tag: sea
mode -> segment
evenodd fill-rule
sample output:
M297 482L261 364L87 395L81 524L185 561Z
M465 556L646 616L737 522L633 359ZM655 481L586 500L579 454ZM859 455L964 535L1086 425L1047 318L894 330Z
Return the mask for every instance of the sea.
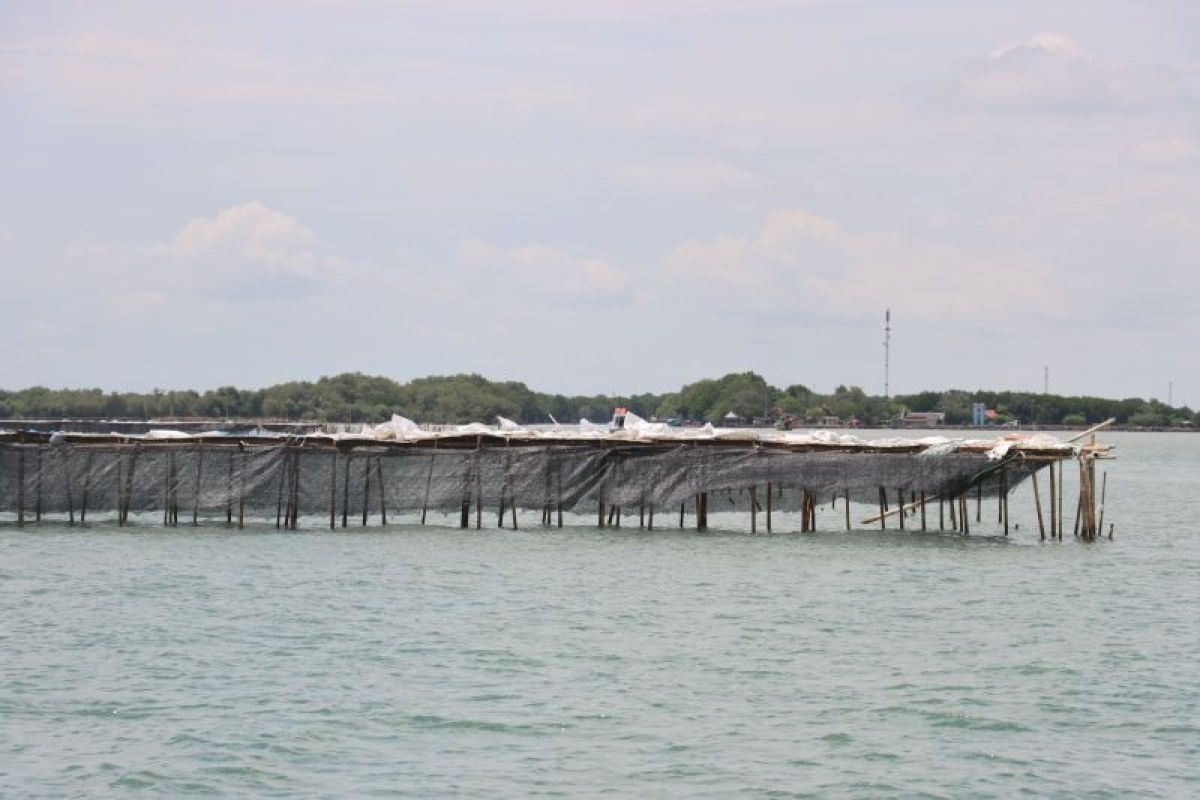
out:
M1010 502L1013 526L1006 538L987 499L970 534L843 528L841 510L818 509L819 532L801 534L797 514L775 514L775 532L751 534L745 517L712 514L709 531L592 527L540 528L537 511L522 518L521 529L458 530L451 518L340 530L275 531L274 525L164 529L149 519L132 527L0 524L0 797L344 797L1194 798L1200 786L1200 434L1109 433L1117 460L1106 462L1105 538L1093 543L1039 538L1030 485L1018 486Z

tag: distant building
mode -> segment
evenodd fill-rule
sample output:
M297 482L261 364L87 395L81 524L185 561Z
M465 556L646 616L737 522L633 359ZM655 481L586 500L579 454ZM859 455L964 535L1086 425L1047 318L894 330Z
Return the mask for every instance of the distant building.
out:
M946 415L942 412L905 412L899 421L902 426L908 428L932 428L944 425Z
M972 426L981 426L985 425L987 409L985 403L977 402L972 404Z

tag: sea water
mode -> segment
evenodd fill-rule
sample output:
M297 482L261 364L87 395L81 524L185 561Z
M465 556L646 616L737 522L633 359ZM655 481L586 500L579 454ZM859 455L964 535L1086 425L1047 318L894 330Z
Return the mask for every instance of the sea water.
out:
M543 530L529 513L518 531L401 525L283 533L271 527L133 527L0 524L0 797L536 797L543 796L702 797L1196 797L1200 788L1200 435L1109 434L1120 460L1110 463L1105 519L1115 538L1090 544L1039 540L1029 485L1019 486L1010 501L1014 529L1006 539L997 529L995 501L985 501L971 535L842 529L842 510L821 506L818 533L799 534L797 514L775 514L776 533L751 535L746 518L713 514L705 535L658 516L659 530L574 528Z

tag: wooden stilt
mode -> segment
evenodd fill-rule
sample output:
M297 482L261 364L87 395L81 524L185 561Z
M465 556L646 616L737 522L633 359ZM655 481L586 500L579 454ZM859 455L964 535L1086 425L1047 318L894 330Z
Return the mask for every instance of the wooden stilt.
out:
M80 512L80 525L85 524L91 484L91 480L93 457L93 452L89 449L85 460L84 471L84 480L82 492Z
M1044 541L1046 538L1046 530L1044 525L1037 470L1035 469L1031 472L1030 479L1035 501L1035 508L1039 528L1040 540Z
M939 531L945 531L945 505L944 498L939 495L938 497L939 509Z
M648 530L654 530L654 518L655 508L654 504L650 504L648 512Z
M680 508L679 523L679 527L682 529L685 525L685 513L686 503L681 503Z
M752 486L749 491L751 518L751 533L757 533L757 488Z
M920 507L921 529L922 533L927 531L926 518L926 495L924 491L920 491Z
M886 518L888 510L886 496L886 491L884 487L880 486L878 489L879 495L880 517L879 521L881 530L886 530Z
M1107 477L1107 473L1105 470L1102 474L1100 499L1099 510L1099 519L1097 529L1098 534L1102 535L1104 528L1104 516L1106 493ZM1111 539L1111 531L1109 537Z
M958 497L956 496L948 500L950 520L950 526L952 531L959 531L958 517L956 507L958 504Z
M19 446L17 450L18 462L17 491L17 523L19 527L23 527L25 522L25 449Z
M982 479L976 484L976 522L981 523L982 497Z
M1064 510L1065 497L1064 486L1064 471L1063 466L1061 463L1058 467L1058 538L1062 541L1065 517Z
M644 529L645 525L645 504L639 504L639 529Z
M337 459L338 455L335 447L330 454L330 496L329 519L329 526L330 530L336 530L336 510L337 488Z
M428 506L431 489L433 472L437 453L437 448L438 440L435 438L432 452L431 451L429 464L427 474L427 479L422 507L421 522L422 526L426 524Z
M707 512L707 503L708 497L706 492L701 492L699 496L698 520L700 526L698 530L707 531L708 527Z
M1009 535L1008 491L1008 479L1006 470L1002 470L1000 479L1001 481L1001 509L1004 533L1005 537Z
M238 528L243 530L245 519L245 502L246 466L247 454L243 448L239 466L239 491L238 514Z
M364 464L363 479L364 493L361 519L363 527L368 524L371 478L371 459L369 455L362 460Z
M344 530L348 525L348 515L350 499L349 483L350 477L351 461L353 457L353 452L348 450L345 454L343 462L343 498L341 526ZM465 522L463 527L466 527Z
M387 519L386 496L385 486L383 478L382 465L382 456L376 458L376 474L378 487L381 525L386 527L388 523Z
M37 445L35 450L36 456L35 467L36 471L35 476L35 522L40 523L42 514L43 458L43 449L41 445Z
M286 518L290 522L290 469L291 463L289 454L285 451L285 455L279 466L279 478L277 490L277 512L275 526L278 531L285 523L284 504L285 486L287 490L289 503Z
M1057 539L1058 535L1058 524L1057 513L1058 509L1057 492L1057 486L1055 486L1054 475L1055 473L1054 462L1050 462L1050 539ZM1042 538L1045 539L1045 534Z
M850 492L848 488L845 492L845 525L847 532L852 529L851 519L850 498Z
M476 452L475 477L475 522L477 531L482 529L482 501L483 497L482 486L482 437L477 437Z
M904 507L904 495L903 490L897 489L897 500L899 509L899 526L900 530L905 530L906 526L905 519L906 515Z
M202 471L203 467L203 456L204 450L198 447L196 449L196 468L193 488L194 488L192 523L193 527L198 526L198 513L200 504Z
M62 460L65 486L65 491L68 509L68 521L70 526L74 526L75 521L72 472L71 471L72 451L69 450L60 456Z
M773 487L771 482L767 482L766 527L768 533L772 532L773 493Z

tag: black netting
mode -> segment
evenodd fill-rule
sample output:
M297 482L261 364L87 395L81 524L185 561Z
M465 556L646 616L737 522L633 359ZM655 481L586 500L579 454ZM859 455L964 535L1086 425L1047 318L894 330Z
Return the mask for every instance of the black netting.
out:
M809 451L687 444L616 445L488 445L473 449L440 449L430 446L361 446L355 447L213 444L158 445L0 444L0 509L29 519L45 513L76 518L160 512L164 521L278 519L319 516L338 524L343 520L409 513L509 508L595 512L599 505L666 510L692 504L699 493L708 493L708 511L749 510L752 488L760 508L768 501L778 510L798 509L805 494L822 503L838 497L877 505L882 488L891 507L927 495L955 496L969 490L994 495L1003 488L1013 489L1036 465L1016 457L994 463L978 452L927 456L907 452Z

